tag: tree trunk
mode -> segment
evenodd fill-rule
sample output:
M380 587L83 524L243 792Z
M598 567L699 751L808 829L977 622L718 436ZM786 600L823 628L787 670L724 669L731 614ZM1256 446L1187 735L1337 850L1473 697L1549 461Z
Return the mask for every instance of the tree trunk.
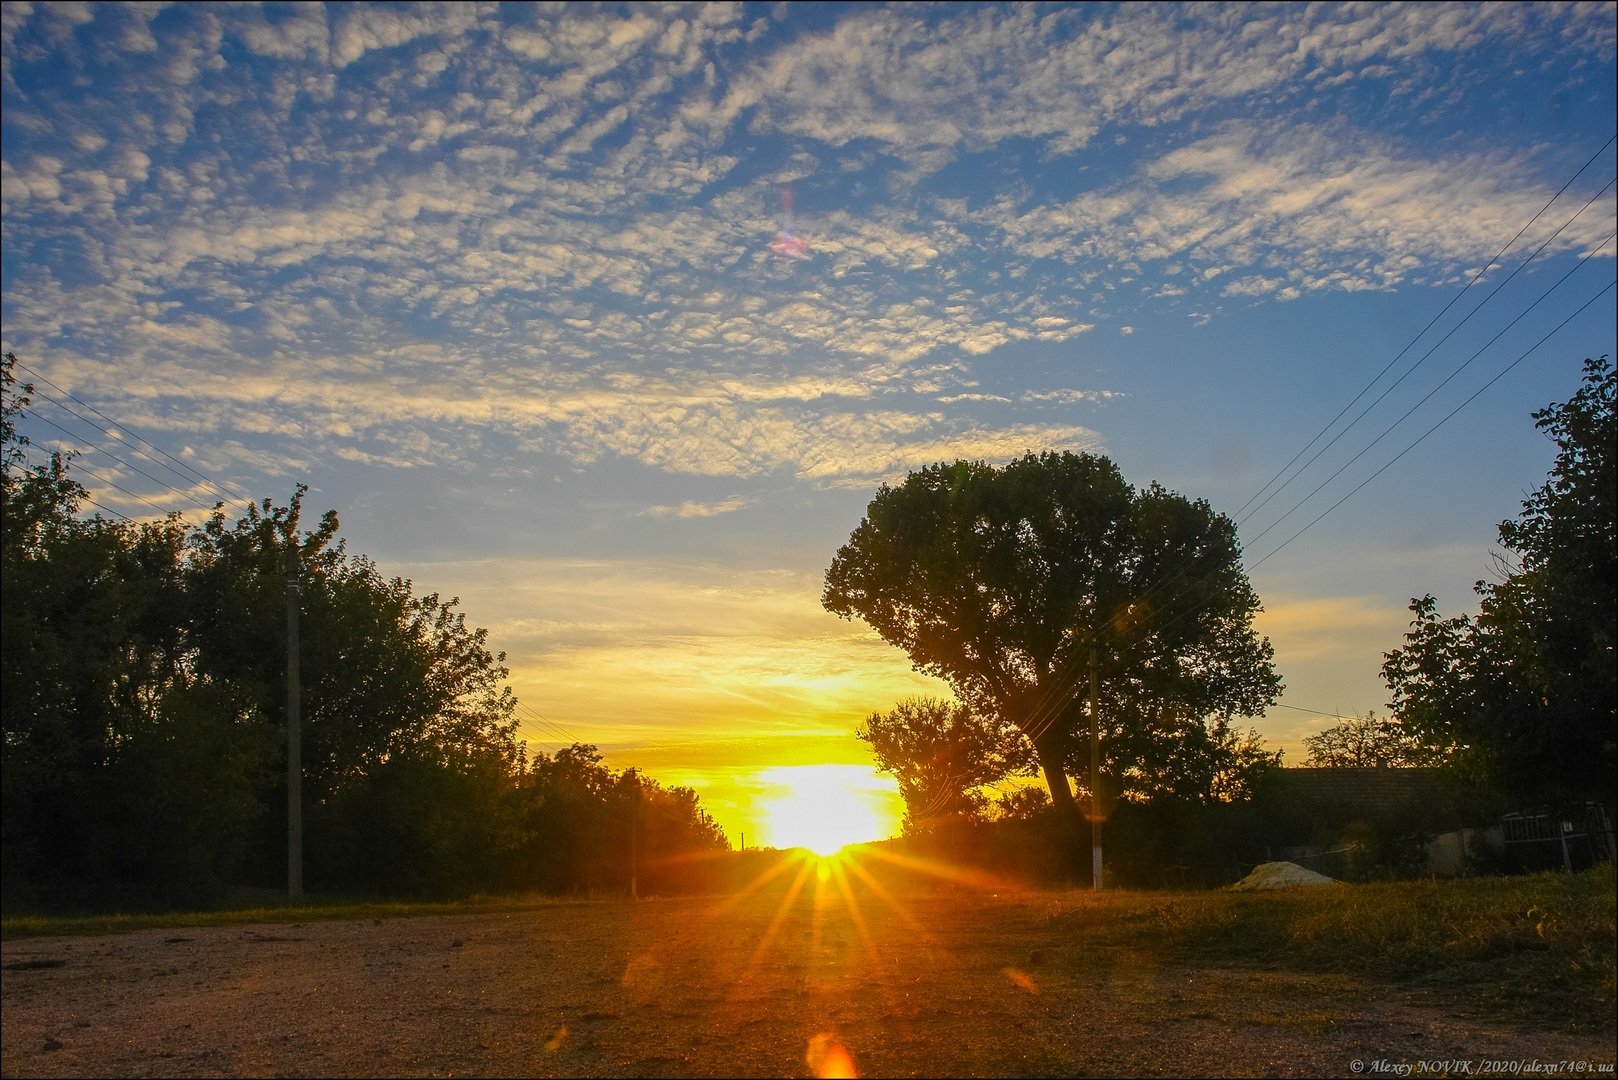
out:
M1056 818L1055 849L1050 854L1050 868L1058 879L1070 879L1076 874L1079 863L1078 857L1084 837L1084 820L1074 796L1066 774L1063 753L1058 740L1051 739L1035 742L1036 753L1051 796Z
M1065 770L1063 756L1056 748L1048 746L1042 747L1036 744L1036 753L1052 799L1052 803L1059 817L1072 822L1077 822L1081 815Z

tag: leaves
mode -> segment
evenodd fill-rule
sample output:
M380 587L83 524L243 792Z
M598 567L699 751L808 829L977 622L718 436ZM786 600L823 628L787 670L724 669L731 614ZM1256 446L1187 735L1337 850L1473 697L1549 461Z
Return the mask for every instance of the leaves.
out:
M1615 465L1615 374L1607 358L1586 361L1581 389L1567 402L1534 413L1537 426L1557 442L1559 452L1547 482L1526 499L1519 519L1501 523L1499 537L1515 554L1515 567L1500 583L1478 583L1479 616L1440 618L1432 596L1411 601L1413 619L1403 647L1386 653L1382 673L1392 695L1389 708L1427 745L1454 746L1454 765L1521 802L1562 804L1610 797L1615 781L1615 617L1613 573L1618 561L1618 527L1614 518Z
M905 832L922 831L946 819L978 820L987 808L986 798L976 790L1013 772L1033 772L1028 743L1018 738L1016 729L999 720L984 717L962 704L930 698L913 698L898 702L889 713L872 713L855 734L871 747L879 770L895 776L906 805Z
M301 484L284 506L266 499L233 520L220 507L197 529L176 517L142 524L80 516L85 496L60 455L31 470L13 420L28 405L28 387L15 394L10 354L3 367L3 618L4 884L8 898L202 904L227 883L278 884L286 869L286 691L289 597L297 603L306 860L314 887L447 893L517 881L563 888L582 885L583 863L562 862L538 883L530 870L537 828L574 837L578 851L597 854L602 827L619 820L631 789L660 813L647 841L671 850L725 847L724 837L690 792L608 774L594 748L578 747L529 763L520 743L504 655L490 651L486 630L469 626L456 598L417 594L411 581L386 577L370 559L346 551L334 511L306 528Z
M1029 454L999 468L978 461L939 464L911 473L900 487L883 486L826 573L823 605L843 618L861 617L887 641L904 649L918 669L946 680L966 706L1020 730L1036 750L1058 808L1073 809L1065 772L1088 757L1087 664L1092 647L1099 656L1102 716L1134 719L1155 710L1197 719L1257 714L1280 693L1269 644L1251 629L1259 604L1241 568L1234 525L1203 502L1192 502L1155 484L1140 492L1130 488L1112 462L1098 455Z

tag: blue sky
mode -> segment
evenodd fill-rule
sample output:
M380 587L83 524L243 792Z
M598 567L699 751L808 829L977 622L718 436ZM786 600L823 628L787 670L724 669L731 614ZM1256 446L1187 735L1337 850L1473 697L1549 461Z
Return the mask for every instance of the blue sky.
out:
M930 462L1057 449L1107 452L1137 485L1156 480L1238 517L1287 694L1256 726L1296 764L1302 739L1341 713L1383 711L1380 654L1400 644L1409 597L1433 591L1445 612L1472 608L1471 583L1493 573L1494 528L1546 474L1554 453L1527 414L1574 392L1583 358L1614 351L1614 257L1614 4L1353 6L778 5L310 6L7 3L3 10L3 342L34 372L232 492L282 502L304 481L311 510L337 509L350 545L427 590L456 596L508 657L533 745L595 741L617 762L698 787L732 833L749 827L748 769L867 759L851 728L901 695L942 690L865 630L819 609L820 576L878 486ZM80 474L103 507L135 517L211 505L218 493L162 470L42 397L29 435L81 448ZM1397 357L1326 439L1407 374L1305 473L1254 513L1240 508ZM1268 555L1498 374L1498 382L1316 525ZM1462 289L1527 224L1521 240L1463 296Z

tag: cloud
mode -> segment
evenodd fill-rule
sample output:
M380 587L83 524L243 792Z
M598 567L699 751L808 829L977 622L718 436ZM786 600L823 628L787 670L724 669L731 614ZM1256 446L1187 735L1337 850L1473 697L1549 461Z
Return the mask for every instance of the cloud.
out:
M1101 402L1113 391L1078 386L1018 394L995 380L1041 348L1077 342L1108 317L1128 336L1148 306L1184 301L1206 323L1222 300L1250 303L1453 279L1532 212L1544 186L1533 152L1367 131L1328 103L1420 94L1436 116L1466 57L1508 43L1532 59L1582 61L1612 50L1607 9L1261 7L1248 11L1130 6L1099 16L1072 7L852 9L830 19L750 20L737 4L649 9L315 6L150 10L8 5L3 21L8 138L3 166L8 341L73 371L105 400L130 401L167 431L298 438L302 455L401 469L436 462L470 467L490 435L583 468L624 460L675 476L788 477L832 489L864 486L932 460L1103 444L1099 431L1046 421L1049 407ZM793 180L811 260L771 259L783 180ZM106 53L70 101L54 89L57 70L82 70L87 49ZM1557 241L1563 251L1591 244L1601 213ZM1098 146L1128 145L1121 167L1092 170ZM656 512L676 518L727 504L671 501Z
M1414 158L1384 139L1336 128L1330 131L1297 126L1274 133L1246 123L1231 123L1224 130L1151 160L1132 182L1018 213L1003 204L984 214L1018 250L1031 257L1075 262L1098 258L1124 267L1174 259L1224 272L1243 266L1253 271L1223 287L1226 296L1390 288L1409 281L1437 285L1469 266L1483 263L1544 205L1543 184L1515 154L1476 152L1429 160ZM1579 251L1606 236L1601 214L1587 214L1550 244L1553 251ZM1153 289L1158 296L1186 295L1182 285L1159 283Z
M776 731L833 730L845 738L863 715L912 693L939 693L939 683L911 672L908 660L863 627L839 619L820 608L818 574L666 561L546 559L390 564L386 572L433 583L435 589L461 598L470 618L507 652L516 691L533 709L565 726L587 726L595 739L651 740L677 729L683 737L732 736L742 726L759 738Z
M244 12L234 31L244 45L255 54L285 60L299 60L309 56L323 63L327 60L331 36L325 10L322 5L293 5L272 10L281 17L272 22L266 18L255 18Z
M1265 597L1265 609L1254 622L1258 631L1272 639L1288 660L1307 661L1325 658L1334 650L1342 650L1345 633L1372 642L1397 642L1408 617L1403 607L1391 606L1381 597L1349 596L1308 597L1272 594Z
M1020 399L1024 401L1053 403L1067 405L1108 401L1123 395L1116 391L1108 390L1091 390L1058 389L1046 391L1028 391L1021 394Z
M756 500L746 497L733 497L716 502L700 502L688 500L676 505L659 505L648 508L647 515L653 517L671 517L680 519L707 518L735 512L752 504Z
M399 47L421 37L437 34L451 35L470 29L476 20L476 6L468 4L447 4L443 5L426 5L406 11L364 5L345 8L332 33L332 59L338 68L357 62L369 51Z

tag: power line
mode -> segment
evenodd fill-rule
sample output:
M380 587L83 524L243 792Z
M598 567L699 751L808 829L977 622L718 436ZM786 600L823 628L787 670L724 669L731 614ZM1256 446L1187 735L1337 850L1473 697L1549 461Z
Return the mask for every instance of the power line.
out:
M1386 437L1482 354L1574 274L1588 264L1591 258L1618 237L1618 232L1608 236L1600 246L1587 254L1537 299L1503 327L1487 342L1472 354L1393 423L1284 514L1252 538L1250 542L1257 541L1298 510ZM1575 314L1589 306L1588 300ZM1494 384L1498 376L1483 387ZM1568 319L1556 327L1561 328Z
M1243 568L1248 573L1278 553L1297 539L1354 495L1375 480L1487 390L1536 351L1571 321L1617 286L1618 282L1609 282L1532 345L1397 454L1290 537L1264 556ZM1173 616L1166 625L1195 613L1199 609L1193 608ZM1075 683L1068 687L1070 693Z
M1255 500L1278 479L1358 402L1465 294L1533 225L1599 157L1603 155L1618 139L1616 134L1588 159L1494 257L1470 279L1466 285L1383 367L1333 418L1235 513L1239 520ZM1492 293L1472 311L1477 311L1493 297Z
M1276 703L1274 707L1292 710L1344 721L1358 719L1354 715L1346 716L1335 710L1328 711L1281 703Z
M207 504L170 483L154 476L130 462L113 453L95 442L80 435L57 423L49 417L36 412L32 418L37 421L47 424L59 431L70 440L69 447L76 452L78 443L89 446L93 451L102 454L128 469L144 477L160 487L172 492L205 509L211 508ZM82 420L85 419L70 409L66 409L48 395L42 395L72 415ZM139 500L160 510L146 499Z
M1604 187L1593 196L1576 212L1552 233L1524 260L1515 267L1510 274L1501 281L1495 287L1483 300L1452 327L1432 346L1424 354L1393 382L1373 401L1363 410L1347 425L1327 443L1323 446L1295 473L1267 496L1250 511L1245 514L1238 513L1239 515L1236 520L1237 524L1239 525L1256 513L1273 498L1277 495L1294 481L1327 451L1339 441L1351 430L1357 425L1378 405L1422 365L1428 359L1432 356L1434 352L1446 342L1457 332L1492 299L1541 253L1551 242L1575 221L1598 199L1608 190L1612 188L1614 184L1617 180L1609 180ZM1385 368L1378 375L1354 400L1358 401L1369 389L1389 368ZM1507 325L1507 328L1526 315L1528 311L1538 304L1538 300L1515 319ZM1411 345L1406 345L1405 350L1401 350L1401 356L1425 333L1427 328L1425 328L1416 338L1412 340ZM1552 289L1541 296L1541 300L1551 292L1557 287L1553 285ZM1472 282L1469 282L1467 288L1470 288ZM1428 328L1432 327L1432 323L1428 323ZM1446 304L1445 312L1450 307ZM1473 357L1474 359L1478 354L1474 352ZM1277 522L1270 525L1272 529ZM1474 276L1473 283L1478 279ZM1321 437L1317 434L1316 441ZM1557 286L1562 282L1559 279ZM1564 275L1563 280L1565 280L1567 275ZM1450 378L1454 377L1453 372ZM1460 299L1458 295L1455 299ZM1343 413L1339 413L1339 418ZM1303 501L1307 501L1307 496ZM1467 365L1463 364L1463 368ZM1578 269L1576 264L1575 269ZM1450 304L1453 304L1453 299ZM1445 382L1449 381L1446 378ZM1336 423L1334 418L1333 423ZM1463 288L1463 295L1465 290Z
M1041 694L1033 709L1033 715L1046 717L1037 730L1041 733L1057 720L1058 710L1055 706L1058 701L1065 703L1070 701L1081 680L1079 675L1076 660L1078 650L1088 643L1093 643L1099 640L1099 628L1091 627L1075 635L1068 645L1070 652L1067 660L1056 666L1065 666L1069 668L1069 673L1066 678L1056 681L1047 692ZM1593 297L1560 323L1548 334L1504 370L1498 374L1476 392L1464 401L1442 420L1403 451L1393 459L1338 501L1281 545L1269 553L1262 559L1245 567L1244 571L1249 572L1263 561L1271 557L1311 528L1345 501L1383 473L1388 468L1423 439L1424 439L1459 411L1500 378L1508 371L1515 367L1523 359L1563 326L1597 299L1601 293L1597 297ZM1401 357L1434 325L1443 314L1449 310L1462 294L1474 284L1484 271L1479 271L1457 297L1453 298L1445 307L1408 345L1387 365L1378 374L1367 386L1338 413L1314 439L1295 455L1283 469L1256 493L1244 506L1243 511L1277 479L1288 471L1293 463L1300 457L1334 426L1339 419L1358 401L1366 394L1370 389L1397 361ZM1136 604L1148 603L1172 589L1177 589L1181 584L1192 584L1191 572L1182 568L1177 572L1166 577L1135 600ZM1552 199L1547 202L1543 208L1521 229L1511 242L1501 249L1501 255L1512 246L1523 234L1567 189L1577 178L1581 174L1588 168L1589 164L1599 157L1610 147L1618 136L1609 139L1606 144L1569 179ZM1509 323L1484 346L1484 350L1519 321L1570 276L1588 262L1595 252L1591 251L1584 255L1577 264L1565 274L1558 281L1527 309L1522 312ZM1574 214L1546 240L1533 255L1537 255L1555 236L1559 234L1600 196L1599 192ZM1416 407L1428 400L1436 391L1455 377L1461 369L1471 363L1483 350L1482 348L1475 353L1432 391L1418 403ZM1415 410L1412 409L1364 448L1348 464L1350 465L1389 433ZM1302 500L1295 505L1278 519L1270 528L1292 514L1317 493L1326 484L1322 484ZM1498 287L1485 298L1461 321L1463 323L1478 311L1498 293L1500 287ZM1193 608L1173 616L1174 621L1195 613L1199 608ZM1184 590L1180 588L1169 602L1184 595ZM1346 465L1326 481L1327 484L1349 466ZM1613 185L1614 181L1609 180L1602 190L1603 193ZM1613 238L1609 237L1596 251L1602 250ZM1357 423L1369 410L1369 408L1353 421ZM1306 469L1320 454L1316 454L1305 466ZM1424 360L1431 355L1432 349L1422 359ZM1524 261L1523 266L1535 256L1531 255L1529 259ZM1293 480L1304 470L1300 469L1298 474L1294 474ZM1490 265L1501 256L1497 255ZM1446 334L1444 341L1451 335ZM1382 397L1387 396L1385 391ZM1345 428L1343 434L1349 429ZM1271 495L1278 493L1279 489ZM1501 282L1502 287L1506 282ZM1513 271L1513 277L1517 271ZM1608 289L1613 288L1609 284ZM1453 328L1449 334L1453 334ZM1438 344L1442 345L1442 339ZM1340 439L1342 433L1338 433ZM1379 397L1378 402L1383 399ZM1512 278L1508 277L1507 282ZM1517 270L1523 268L1519 266ZM1398 385L1397 381L1394 386ZM1349 427L1353 426L1352 422ZM1290 478L1287 482L1291 482Z
M101 474L88 465L81 462L79 468L97 481L120 492L135 501L141 502L161 514L166 515L169 511L164 507L160 506L120 485L115 481ZM106 509L102 504L90 498L86 495L84 501L89 502L101 509ZM116 515L127 521L132 521L125 514ZM44 422L51 423L47 418ZM52 424L60 429L59 425Z
M1614 289L1618 282L1609 282L1602 290L1593 296L1511 363L1380 468L1343 496L1282 544L1248 567L1249 571L1279 552L1347 500L1377 478L1501 378L1511 371L1569 322L1596 301Z
M253 500L214 480L195 468L73 394L57 385L20 361L14 360L17 367L81 406L110 424L114 430L108 433L117 438L119 432L125 433L174 464L156 463L183 479L187 483L199 482L216 493L227 496L223 501L244 503L256 505ZM35 391L65 409L61 404L35 388ZM78 419L85 419L77 413L73 413Z

